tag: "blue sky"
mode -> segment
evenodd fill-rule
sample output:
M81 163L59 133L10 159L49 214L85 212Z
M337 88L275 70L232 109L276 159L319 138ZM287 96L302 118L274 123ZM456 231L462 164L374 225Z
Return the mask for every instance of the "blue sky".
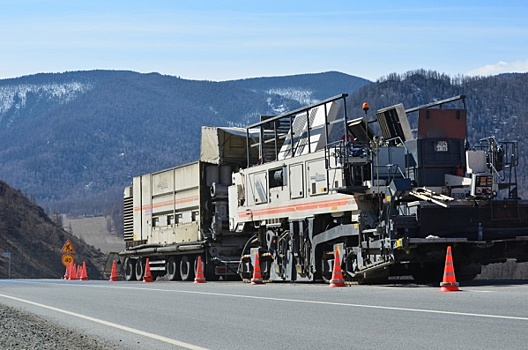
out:
M22 76L43 72L57 72L98 69L131 70L141 72L157 72L189 79L218 81L251 77L274 76L321 72L334 70L373 80L394 72L399 73L421 68L434 70L451 75L490 75L505 72L528 72L528 1L406 1L363 1L359 0L337 1L249 1L153 1L0 0L0 79Z

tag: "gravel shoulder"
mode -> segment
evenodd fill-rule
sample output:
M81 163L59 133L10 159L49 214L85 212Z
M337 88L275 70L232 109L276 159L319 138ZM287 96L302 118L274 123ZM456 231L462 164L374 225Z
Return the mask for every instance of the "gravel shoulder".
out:
M11 349L16 350L20 349L29 350L65 349L72 350L123 350L123 348L116 346L105 341L84 335L72 329L65 328L36 315L22 311L0 303L0 349Z

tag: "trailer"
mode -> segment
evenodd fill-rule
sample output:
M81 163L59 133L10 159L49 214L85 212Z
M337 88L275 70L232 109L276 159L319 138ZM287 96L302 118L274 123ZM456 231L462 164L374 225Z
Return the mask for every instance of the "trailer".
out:
M205 264L204 272L207 279L227 279L238 278L237 270L242 249L248 238L246 234L233 233L228 230L228 206L227 189L231 182L232 171L237 170L246 160L246 133L244 129L231 128L203 127L202 132L200 161L156 172L133 177L132 185L124 189L124 238L126 249L118 254L123 260L124 276L126 280L142 280L144 275L147 257L153 277L165 276L169 280L179 280L188 281L193 279L196 266L196 261L199 255Z

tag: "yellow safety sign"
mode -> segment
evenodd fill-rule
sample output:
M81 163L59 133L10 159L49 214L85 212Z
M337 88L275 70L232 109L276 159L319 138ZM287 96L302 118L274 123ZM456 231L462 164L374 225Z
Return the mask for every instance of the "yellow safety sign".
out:
M64 254L62 257L62 263L65 267L66 266L71 263L74 262L74 259L72 255L70 254Z
M70 240L67 240L63 247L62 246L61 252L64 253L75 253L75 250Z

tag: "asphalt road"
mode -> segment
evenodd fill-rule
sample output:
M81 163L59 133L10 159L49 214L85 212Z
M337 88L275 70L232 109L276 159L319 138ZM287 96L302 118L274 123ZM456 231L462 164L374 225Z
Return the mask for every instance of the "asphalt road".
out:
M341 288L330 288L325 285L301 284L280 284L252 285L239 282L210 282L203 284L172 282L133 282L30 280L0 280L0 302L27 311L37 314L88 335L106 339L126 349L250 349L447 349L528 349L528 284L478 284L463 287L461 292L441 293L437 287L419 286L408 284L392 284L380 286L353 286Z

